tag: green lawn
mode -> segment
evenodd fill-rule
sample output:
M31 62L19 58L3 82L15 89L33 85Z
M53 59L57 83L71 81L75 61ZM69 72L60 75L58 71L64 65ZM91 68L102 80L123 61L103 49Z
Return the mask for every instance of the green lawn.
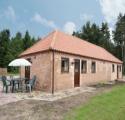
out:
M97 96L93 98L89 101L88 102L86 105L81 105L81 106L74 109L68 113L67 114L65 118L65 120L125 120L125 86L123 85L124 86L120 86L113 88L113 90L112 91L108 93L104 93L101 95Z

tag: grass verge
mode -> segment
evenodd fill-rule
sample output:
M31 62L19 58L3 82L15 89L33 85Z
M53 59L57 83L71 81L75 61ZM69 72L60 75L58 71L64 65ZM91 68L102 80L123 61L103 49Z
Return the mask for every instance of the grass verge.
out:
M63 119L66 120L125 120L125 85L121 86L114 87L112 91L108 93L104 93L100 95L93 97L86 105L82 105L76 108L75 108L66 114L65 118Z

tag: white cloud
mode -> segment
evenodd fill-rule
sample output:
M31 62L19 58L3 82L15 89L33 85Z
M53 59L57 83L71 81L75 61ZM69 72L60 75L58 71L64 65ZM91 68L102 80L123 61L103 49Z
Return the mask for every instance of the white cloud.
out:
M40 15L39 13L36 13L31 20L41 24L42 25L55 29L57 28L56 23L55 25L54 21L50 20L48 20Z
M72 34L74 30L75 32L76 30L76 26L74 22L66 22L63 29L65 30L63 31L69 34Z
M115 22L120 12L121 13L125 13L125 0L99 0L99 2L101 6L102 12L104 16L105 19L109 24L114 25Z
M85 14L80 14L80 19L86 22L91 20L93 17L93 15L87 14L83 13Z
M13 19L11 20L15 21L16 17L15 11L13 7L11 6L7 6L9 7L5 10L4 15L6 17L9 19Z

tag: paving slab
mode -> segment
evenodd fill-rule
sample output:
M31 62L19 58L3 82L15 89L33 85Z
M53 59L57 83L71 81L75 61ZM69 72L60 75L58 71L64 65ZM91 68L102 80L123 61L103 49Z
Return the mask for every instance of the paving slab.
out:
M95 91L95 88L91 87L80 87L72 89L65 90L57 92L54 93L54 94L42 92L40 91L34 91L30 93L20 93L22 92L15 93L11 93L9 90L9 93L7 93L3 92L2 83L0 80L0 105L7 104L9 103L18 101L23 100L37 100L50 101L54 101L64 98L80 94L80 93L93 92Z

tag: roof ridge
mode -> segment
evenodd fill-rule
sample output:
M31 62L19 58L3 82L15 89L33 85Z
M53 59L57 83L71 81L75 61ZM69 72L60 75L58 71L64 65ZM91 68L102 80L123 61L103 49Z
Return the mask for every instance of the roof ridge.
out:
M50 49L54 49L54 45L56 41L56 37L58 32L57 30L53 31L55 32L53 36L53 38L50 45Z
M44 38L40 40L30 48L22 53L20 56L31 54L37 52L41 52L45 50L55 50L65 52L72 54L76 54L88 57L100 59L108 61L116 62L118 63L122 63L122 61L120 60L104 48L89 42L83 39L83 40L75 36L70 35L59 30L55 30L53 31L45 37L42 37ZM68 41L63 41L66 40ZM41 45L36 45L39 44ZM33 50L32 48L33 46ZM45 42L42 42L43 41ZM102 55L103 54L105 55Z

